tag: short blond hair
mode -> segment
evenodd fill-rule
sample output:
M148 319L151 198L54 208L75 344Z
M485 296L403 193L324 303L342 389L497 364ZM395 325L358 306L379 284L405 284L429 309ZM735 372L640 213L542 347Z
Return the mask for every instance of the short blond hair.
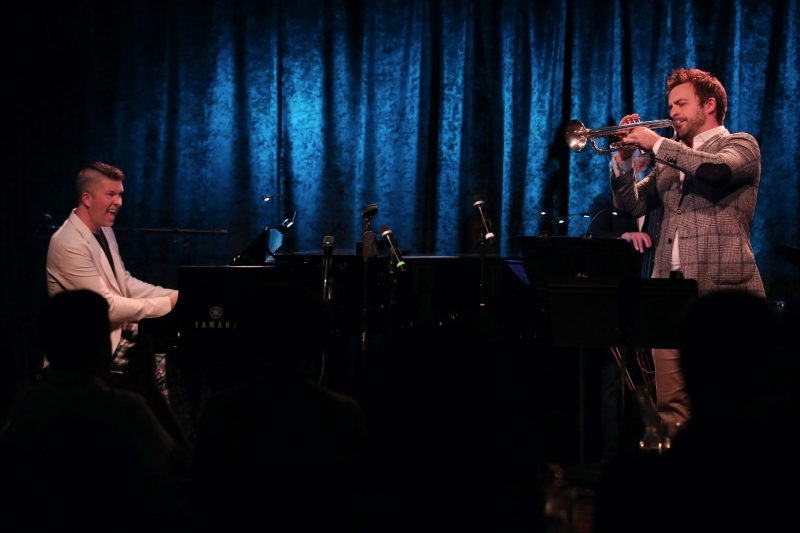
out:
M101 162L93 162L84 166L77 175L76 186L79 204L83 193L88 193L94 197L101 178L105 178L120 182L124 180L124 174L120 169Z

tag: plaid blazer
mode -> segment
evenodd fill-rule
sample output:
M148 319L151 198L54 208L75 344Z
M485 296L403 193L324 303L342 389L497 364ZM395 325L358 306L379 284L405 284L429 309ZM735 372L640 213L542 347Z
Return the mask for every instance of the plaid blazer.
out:
M746 133L730 134L727 130L709 140L696 150L681 143L667 139L663 140L657 156L655 169L642 181L635 185L633 170L611 180L615 205L637 217L661 206L665 209L658 239L653 277L664 278L670 275L673 238L678 231L681 267L685 277L698 281L700 295L723 289L740 289L764 298L765 293L750 241L750 231L756 203L761 171L759 147L754 138ZM680 181L680 170L685 174L683 186Z

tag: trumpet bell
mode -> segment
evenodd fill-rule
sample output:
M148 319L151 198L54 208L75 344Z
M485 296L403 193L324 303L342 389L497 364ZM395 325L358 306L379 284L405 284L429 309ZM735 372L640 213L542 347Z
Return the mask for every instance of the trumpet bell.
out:
M565 130L565 138L568 145L571 150L576 153L582 151L586 146L588 139L587 129L581 121L572 119L568 123Z

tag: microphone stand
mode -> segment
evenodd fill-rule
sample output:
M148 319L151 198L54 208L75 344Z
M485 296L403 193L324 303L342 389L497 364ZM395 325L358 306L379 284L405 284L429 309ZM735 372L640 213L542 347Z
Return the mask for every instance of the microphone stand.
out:
M322 296L323 302L328 303L331 298L330 270L332 262L332 258L334 243L334 236L326 235L323 239L323 273ZM327 386L328 380L328 374L326 374L326 361L330 347L326 346L322 351L321 360L321 366L319 378L317 383L321 385L324 382Z
M364 220L364 231L362 239L363 283L362 297L361 344L362 364L366 361L367 345L367 340L370 317L370 308L369 271L371 263L371 259L377 255L376 239L376 235L371 229L371 218L379 212L376 204L370 204L361 212Z
M330 288L330 269L332 261L332 255L334 243L334 239L333 236L325 236L323 240L323 273L322 296L324 301L327 301L331 299Z
M404 272L406 269L398 244L394 239L393 235L388 225L383 225L380 229L381 236L389 246L389 259L387 263L389 290L389 297L387 313L387 340L390 346L392 342L394 326L393 317L394 308L397 302L396 294L396 290L398 286L397 271Z
M398 281L396 275L394 256L393 258L391 253L387 263L387 267L389 275L389 302L387 312L387 340L390 346L392 345L394 324L393 319L393 311L396 304L396 289L398 285Z
M483 323L483 316L485 313L486 300L485 302L485 251L487 242L486 241L485 233L481 230L480 237L480 251L479 260L480 268L479 291L479 308L481 315L481 323Z
M485 203L480 195L476 195L472 198L474 199L473 207L477 209L478 217L481 223L480 236L480 243L479 266L480 270L479 287L479 318L482 329L486 329L486 246L493 243L494 235L490 221L484 210Z

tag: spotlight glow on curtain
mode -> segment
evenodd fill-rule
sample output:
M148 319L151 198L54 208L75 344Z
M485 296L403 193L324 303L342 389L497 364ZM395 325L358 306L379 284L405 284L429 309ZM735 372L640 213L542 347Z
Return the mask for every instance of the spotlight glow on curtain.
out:
M602 3L576 0L524 1L362 0L152 2L112 5L94 0L62 12L43 4L5 30L25 44L36 33L37 63L12 62L13 99L23 107L10 122L23 124L53 116L54 135L22 148L23 163L9 169L23 176L48 175L49 187L67 191L18 214L23 218L38 210L66 213L72 204L71 179L81 161L102 160L120 166L128 177L119 225L142 227L227 228L229 241L197 241L198 255L207 262L223 264L261 230L297 207L297 229L287 235L283 250L319 250L323 235L334 234L338 246L351 249L361 236L360 210L370 202L380 205L375 224L390 224L402 247L420 253L450 254L475 251L479 239L471 196L481 193L494 216L502 255L514 254L517 234L537 234L551 218L586 211L594 195L608 187L608 159L590 153L570 154L563 143L563 125L574 117L593 127L611 125L632 110L649 120L667 117L663 81L673 67L694 66L716 73L728 90L731 107L725 124L730 130L751 132L761 144L763 175L752 240L767 287L779 291L795 282L796 274L771 252L775 244L797 245L799 151L794 133L798 119L798 16L796 0L768 2L707 0ZM288 195L295 205L267 205L259 199L270 192ZM130 267L146 264L150 245L125 255ZM20 197L28 198L25 178L12 186ZM572 222L568 234L579 235L586 228ZM17 237L3 229L9 243Z

